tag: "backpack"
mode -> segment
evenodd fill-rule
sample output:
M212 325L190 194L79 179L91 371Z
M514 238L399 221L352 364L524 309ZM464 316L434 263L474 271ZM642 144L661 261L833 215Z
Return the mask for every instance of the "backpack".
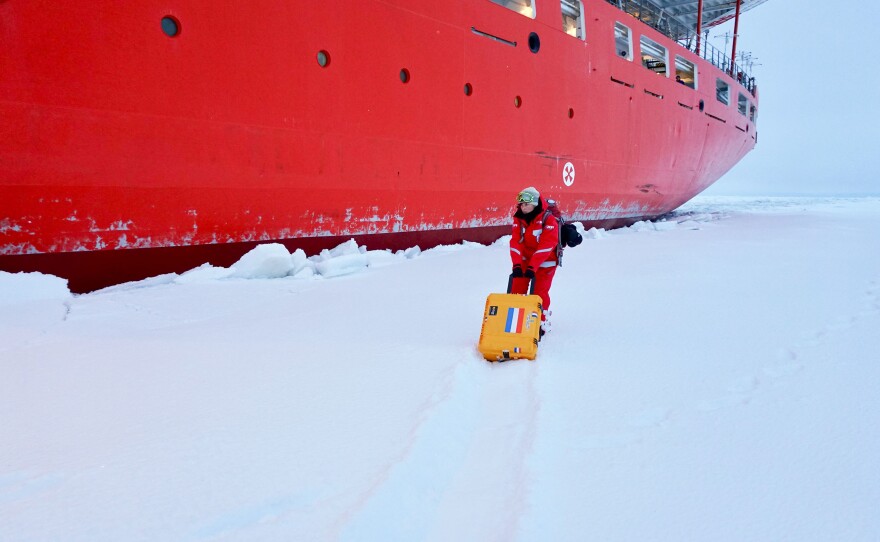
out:
M566 221L558 208L555 200L551 199L544 199L546 207L542 221L546 221L548 215L553 215L557 220L559 224L559 232L557 250L557 262L561 268L564 248L578 246L583 240L581 235L573 224Z

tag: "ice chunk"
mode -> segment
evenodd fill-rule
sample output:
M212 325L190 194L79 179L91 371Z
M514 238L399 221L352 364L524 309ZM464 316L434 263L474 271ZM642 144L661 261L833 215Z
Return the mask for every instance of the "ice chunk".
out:
M246 254L238 261L231 266L233 272L230 276L245 278L275 278L287 276L293 267L291 256L287 249L280 243L260 244Z
M36 300L67 300L72 297L67 285L67 280L53 275L49 275L36 272L26 273L11 273L0 271L0 306Z
M322 276L327 278L350 274L361 270L369 265L369 259L368 255L358 252L336 257L315 263L315 270Z

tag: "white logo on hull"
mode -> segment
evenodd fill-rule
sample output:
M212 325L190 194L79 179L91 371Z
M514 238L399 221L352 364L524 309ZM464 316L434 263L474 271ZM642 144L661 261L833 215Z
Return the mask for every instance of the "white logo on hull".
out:
M566 186L570 186L574 183L575 175L575 170L574 165L570 162L566 162L563 169L563 181Z

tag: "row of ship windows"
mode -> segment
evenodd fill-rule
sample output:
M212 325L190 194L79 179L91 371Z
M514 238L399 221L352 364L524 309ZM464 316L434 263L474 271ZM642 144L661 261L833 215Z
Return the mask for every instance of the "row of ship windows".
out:
M669 77L671 73L669 69L669 53L665 47L645 36L641 36L639 41L641 62L644 67L665 77ZM568 34L582 40L586 39L583 4L580 0L560 0L562 17L562 29ZM632 33L630 28L619 22L615 22L615 49L620 57L630 61L634 58ZM694 89L697 89L697 71L694 63L678 55L675 55L675 80L679 83ZM495 3L529 17L535 18L535 0L490 0ZM757 109L744 93L738 93L737 108L740 114L749 117L752 122L756 121ZM730 105L730 85L724 79L716 78L716 99L726 105Z
M562 29L568 34L583 40L585 39L585 31L583 17L583 6L581 0L560 0L562 16ZM534 0L491 0L492 2L534 19L536 14Z
M645 36L641 36L639 41L641 62L644 67L668 78L669 53L665 47ZM677 82L694 89L697 89L697 72L694 63L678 55L675 55L675 78ZM620 57L633 61L633 45L632 34L629 28L619 22L615 22L615 45L617 53ZM757 109L743 92L738 92L737 107L738 112L744 116L748 116L752 122L756 121ZM722 78L716 78L716 99L725 105L730 105L730 84Z

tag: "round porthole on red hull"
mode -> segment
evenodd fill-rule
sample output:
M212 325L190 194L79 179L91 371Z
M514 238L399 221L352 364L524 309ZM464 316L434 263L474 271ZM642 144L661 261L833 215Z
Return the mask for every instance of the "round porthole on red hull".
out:
M528 43L531 52L536 53L540 50L540 39L537 33L533 32L529 34Z
M325 50L321 50L317 53L316 57L319 67L325 68L329 66L330 62L330 57L329 53Z
M180 22L174 17L170 16L166 16L161 19L161 28L163 32L169 37L175 37L179 35L180 31Z

